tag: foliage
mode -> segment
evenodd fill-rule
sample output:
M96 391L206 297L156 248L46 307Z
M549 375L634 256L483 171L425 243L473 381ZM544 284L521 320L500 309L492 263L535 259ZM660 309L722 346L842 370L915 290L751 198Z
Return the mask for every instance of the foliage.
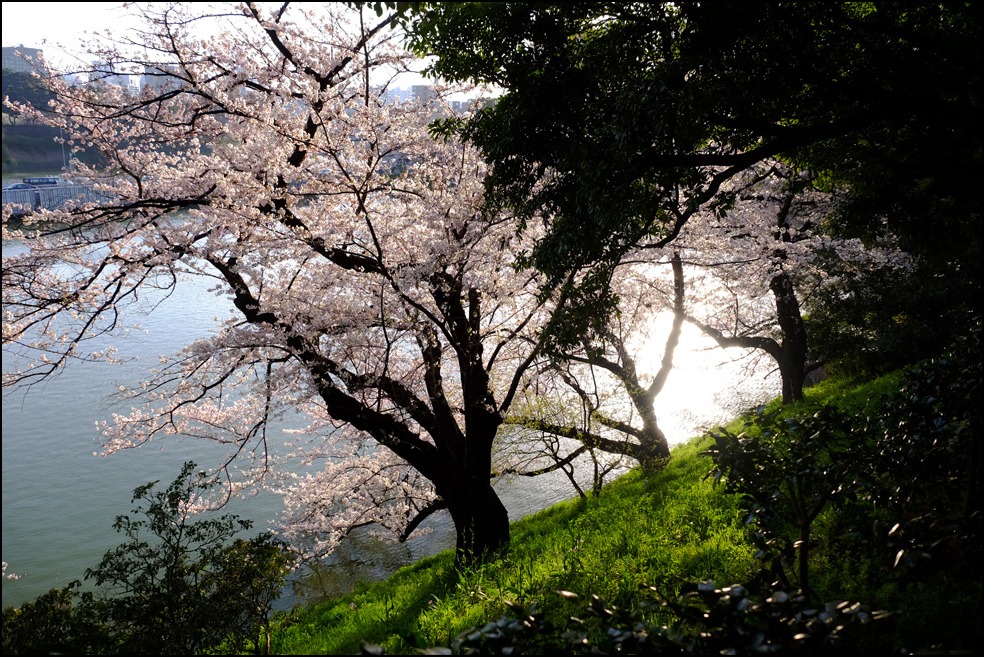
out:
M135 488L133 500L146 507L133 509L147 517L139 521L127 516L119 516L113 526L129 540L105 554L99 565L86 571L86 579L92 579L102 593L93 603L103 621L111 626L121 651L142 654L180 652L192 654L231 642L236 651L257 637L283 587L288 564L283 546L268 533L249 540L237 539L227 546L224 541L251 527L252 522L228 515L215 519L190 520L189 509L195 502L196 490L208 487L193 480L195 464L188 462L176 480L165 491L153 492L154 483ZM156 537L153 543L144 538L148 533Z
M189 461L166 490L154 492L156 481L134 489L133 501L140 503L132 512L145 515L145 520L119 515L113 527L127 536L128 541L107 552L98 566L87 570L84 578L94 580L95 590L81 591L78 580L63 589L54 589L22 607L4 609L4 651L19 654L54 650L82 654L197 654L223 648L237 653L257 642L268 621L272 606L282 591L290 563L288 551L268 533L249 539L233 537L251 527L251 522L232 515L211 519L192 520L188 510L208 485L196 480L195 464Z
M974 581L980 577L981 516L979 483L981 404L980 325L957 342L945 355L906 370L895 392L873 411L859 414L825 406L792 414L761 409L749 417L741 434L722 428L710 434L716 443L707 452L714 460L713 476L743 498L760 556L771 562L773 574L788 584L789 565L797 563L797 584L811 593L811 557L820 549L834 562L838 557L858 561L862 553L881 565L868 575L883 584L890 580L909 586L918 581L929 582L955 570Z
M872 27L884 35L897 34L902 38L873 48L864 57L874 60L882 48L904 80L884 78L895 94L907 88L923 88L926 102L917 112L888 112L852 138L817 142L797 154L797 160L831 185L845 190L824 228L833 236L859 238L869 244L890 233L900 248L915 258L916 267L909 271L884 271L874 275L851 271L849 280L831 289L811 310L811 333L818 334L817 347L823 358L851 371L879 374L935 356L974 326L970 318L981 314L981 200L976 188L982 176L981 50L974 45L983 37L984 13L977 3L958 2L941 4L878 5L863 21L872 20Z
M898 91L907 87L925 89L924 106L915 112L890 112L852 140L820 142L801 152L800 160L834 184L844 185L850 192L829 225L834 234L872 238L890 231L898 237L902 249L919 257L923 264L918 289L906 293L918 295L930 307L916 317L925 322L936 320L935 329L947 340L923 356L931 357L968 327L959 322L950 327L941 316L970 307L980 312L980 292L981 224L981 201L976 189L982 174L981 51L975 45L982 37L984 10L973 2L919 3L901 5L878 5L873 13L861 18L886 35L900 35L898 40L884 42L885 54L892 56L894 73L883 79ZM865 57L873 59L879 54L876 48ZM946 304L936 304L933 299L945 298Z
M713 479L725 483L728 492L739 496L748 510L745 522L757 526L753 539L759 557L769 562L775 575L785 586L809 591L809 563L812 524L827 505L850 493L846 486L846 471L853 466L852 459L854 418L832 408L822 407L811 414L789 416L780 409L767 410L760 407L746 419L746 431L736 434L723 427L711 433L715 445L705 453L714 460Z
M549 273L548 283L558 284L570 272L585 272L573 306L591 305L595 317L607 316L613 307L611 299L599 293L626 249L648 233L661 233L679 208L665 195L686 172L670 164L653 168L641 160L660 157L663 143L647 140L647 154L633 158L635 140L654 125L673 121L672 100L646 95L656 79L654 69L671 46L667 37L679 24L677 12L662 3L615 4L611 3L438 3L420 16L409 30L420 54L435 55L431 71L444 79L467 79L497 86L503 94L468 121L441 125L446 132L460 129L464 138L477 145L490 166L488 202L513 208L523 222L532 222L541 209L551 229L536 245L529 262ZM571 344L591 315L571 315L561 327L571 327L570 335L556 335L561 344ZM688 146L701 137L682 132L675 137Z
M745 430L737 434L724 427L710 433L715 443L706 453L714 460L713 478L741 497L749 513L746 521L758 527L754 537L761 557L772 561L775 574L788 586L792 580L809 592L809 556L815 545L810 528L829 504L838 507L840 528L852 527L847 536L867 537L869 548L895 546L894 564L914 566L921 559L970 564L980 547L979 476L980 379L979 330L964 338L946 357L908 369L897 394L874 415L861 417L827 406L790 415L778 409L759 409L745 420ZM797 562L796 580L789 579L788 567Z
M826 267L825 293L813 298L806 318L812 352L825 366L827 372L841 376L880 375L938 355L958 336L972 329L977 285L973 271L954 263L945 266L943 271L935 270L931 262L920 256L912 268L886 268L865 271L844 263L829 262Z
M763 600L741 584L719 589L711 582L687 584L676 601L667 601L650 589L654 602L646 600L629 609L620 608L595 595L562 625L556 626L537 609L511 605L512 613L461 635L445 651L427 651L431 654L492 655L525 654L628 654L651 655L768 654L826 655L850 645L856 648L869 623L884 617L882 613L870 612L857 603L838 601L812 606L804 596L773 589ZM671 626L653 623L652 612L661 607L671 609L676 619ZM386 654L370 646L363 646L363 654ZM558 592L566 600L577 600L578 596L569 592Z
M857 466L874 478L869 484L871 503L891 510L893 524L889 533L889 546L895 550L894 564L922 575L947 569L958 564L979 575L981 550L981 479L982 373L980 333L981 327L977 320L975 328L963 336L942 355L907 370L897 397L871 425L876 440Z
M18 103L25 103L39 110L47 110L49 101L54 100L54 94L44 83L29 72L4 70L2 77L2 98L7 98ZM3 110L5 114L9 113L18 116L19 112L4 105Z
M3 609L2 653L14 655L35 654L112 654L114 643L111 629L100 622L94 608L83 602L80 592L81 581L74 581L62 589L54 588L34 600L18 607L8 606Z
M842 376L869 374L883 374L912 363L913 357L937 354L945 345L945 337L933 329L940 324L940 317L949 314L950 302L943 296L926 292L926 286L933 283L917 270L882 270L870 272L860 272L832 264L827 269L830 275L825 294L814 298L806 320L813 353L824 362L826 372ZM920 335L919 340L913 340L912 335Z

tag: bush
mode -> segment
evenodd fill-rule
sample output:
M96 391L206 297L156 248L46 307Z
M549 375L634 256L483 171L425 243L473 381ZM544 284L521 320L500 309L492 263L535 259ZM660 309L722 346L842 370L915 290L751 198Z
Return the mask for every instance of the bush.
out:
M64 652L79 654L193 654L218 650L238 652L256 643L283 588L290 561L288 552L268 534L226 542L252 523L232 515L192 522L186 510L198 491L204 491L210 486L192 479L195 463L187 462L176 480L165 491L153 492L155 481L134 490L133 500L141 505L133 511L147 516L142 520L120 515L113 526L129 540L106 553L98 566L85 572L85 578L94 580L97 590L80 592L77 580L64 589L55 589L20 608L4 609L3 653ZM140 538L145 531L157 537L152 543Z
M63 588L55 588L18 608L10 606L3 609L2 653L11 655L30 654L108 654L112 652L113 643L109 630L96 619L91 607L76 604L80 597L79 590L80 582L76 580Z

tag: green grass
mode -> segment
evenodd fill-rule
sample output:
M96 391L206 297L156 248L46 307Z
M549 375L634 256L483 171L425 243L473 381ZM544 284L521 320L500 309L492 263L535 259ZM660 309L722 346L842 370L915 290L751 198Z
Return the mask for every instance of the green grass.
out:
M509 603L537 607L547 619L561 624L577 609L557 592L570 591L581 599L594 594L621 608L633 607L646 596L645 587L652 587L668 598L673 598L684 581L712 580L719 586L745 582L759 568L738 501L706 477L713 463L700 453L712 444L707 437L697 437L675 448L666 469L646 479L635 469L607 485L600 496L565 501L514 523L508 553L462 572L456 571L450 551L428 558L402 569L385 581L366 583L342 598L299 608L276 620L270 646L274 654L358 654L363 641L383 647L387 654L414 654L417 648L449 644L462 633L510 613ZM891 609L909 605L924 618L923 625L946 619L946 601L927 592L879 582L879 564L864 556L849 558L820 548L814 551L815 576L825 600L850 598ZM876 401L897 390L898 376L888 376L866 384L832 382L810 389L806 403L826 401L862 414ZM817 520L817 536L836 531L836 518L822 517ZM670 619L657 609L652 620L666 624ZM965 608L980 610L980 600L963 602ZM743 423L737 418L729 429L740 431ZM980 593L979 581L972 591Z
M607 486L600 496L563 502L513 523L510 550L500 558L460 573L455 570L450 551L406 567L385 581L366 584L340 599L295 610L273 639L272 650L279 654L357 654L362 640L383 646L389 654L405 654L417 646L448 644L462 632L507 613L507 601L526 605L558 597L555 591L566 590L585 596L594 593L622 606L638 601L641 587L651 585L672 596L678 588L680 575L729 582L742 580L755 565L736 500L713 487L711 481L702 478L710 468L710 460L697 454L707 444L697 441L677 447L667 468L648 480L633 470Z

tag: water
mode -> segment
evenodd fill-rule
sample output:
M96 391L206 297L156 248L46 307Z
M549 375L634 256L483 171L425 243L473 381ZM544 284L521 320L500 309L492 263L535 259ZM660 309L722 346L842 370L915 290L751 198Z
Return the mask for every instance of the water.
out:
M207 335L216 318L227 310L199 284L189 283L155 307L152 314L139 319L146 332L132 331L113 343L130 362L120 365L90 364L71 366L59 376L28 391L5 395L2 406L2 556L7 572L21 578L3 580L3 606L20 605L51 589L82 578L85 568L97 565L104 552L124 541L111 527L117 515L130 514L133 488L158 479L164 488L176 477L186 459L209 465L209 447L190 441L147 446L106 457L93 456L100 446L95 422L109 419L113 409L107 400L120 383L139 381L139 373L156 362L158 355L172 353L192 339ZM761 370L748 379L731 355L709 347L712 343L688 326L677 351L676 366L656 406L671 443L680 442L754 404L777 395L778 385L776 378L763 379ZM359 579L385 577L401 566L454 545L453 529L446 515L437 515L424 524L425 531L401 545L382 541L367 531L358 535L321 576L331 580L314 584L321 592L336 593ZM576 494L562 473L535 478L515 478L496 485L513 521ZM282 503L271 493L234 503L227 511L254 520L254 532L274 527ZM3 366L12 367L12 355L4 348ZM285 592L280 608L293 604L291 593ZM4 255L22 246L4 243Z

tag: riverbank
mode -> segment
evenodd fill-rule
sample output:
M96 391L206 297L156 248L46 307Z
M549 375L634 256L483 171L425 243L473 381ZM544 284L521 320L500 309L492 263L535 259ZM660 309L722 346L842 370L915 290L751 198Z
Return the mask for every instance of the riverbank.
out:
M4 179L7 175L7 171L15 169L19 172L32 175L54 171L59 171L66 165L71 152L69 147L58 142L60 134L57 127L38 125L21 125L3 124L3 157Z
M84 151L73 152L70 145L59 143L62 136L59 128L41 125L21 124L4 124L2 128L3 156L3 175L5 182L8 176L39 175L59 175L69 164L74 157L86 162L98 161L96 157Z

